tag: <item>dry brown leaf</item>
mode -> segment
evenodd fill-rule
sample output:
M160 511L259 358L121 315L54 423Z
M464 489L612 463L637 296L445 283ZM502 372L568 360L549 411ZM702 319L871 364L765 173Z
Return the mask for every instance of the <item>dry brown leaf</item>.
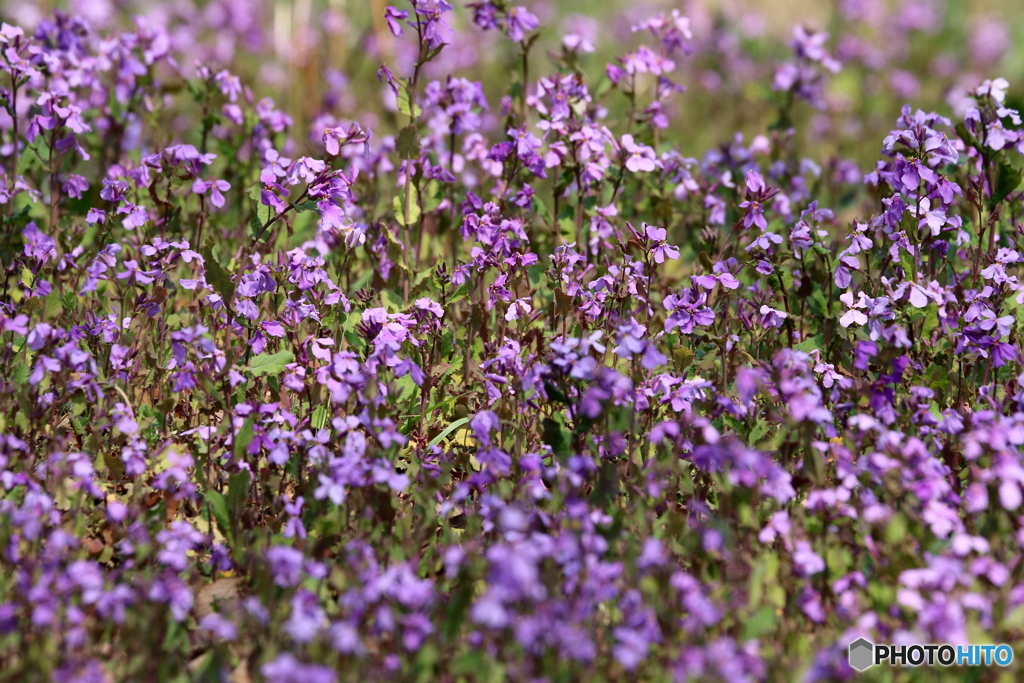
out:
M90 555L97 555L101 553L105 547L103 542L96 538L92 537L87 537L82 540L82 544Z
M235 669L231 673L229 677L229 683L251 683L251 678L249 674L247 658L243 658Z
M237 577L224 577L206 585L197 592L194 610L197 618L201 619L214 612L214 605L217 600L228 601L238 597L242 579Z

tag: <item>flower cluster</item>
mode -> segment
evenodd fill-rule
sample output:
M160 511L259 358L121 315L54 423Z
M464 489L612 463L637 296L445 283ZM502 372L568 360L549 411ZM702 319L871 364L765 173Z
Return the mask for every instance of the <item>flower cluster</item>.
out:
M754 14L713 16L700 4L642 17L608 8L609 24L540 3L417 1L344 15L338 3L182 2L158 9L131 1L84 3L78 16L16 1L0 33L0 663L14 680L133 681L519 680L830 681L852 678L844 648L859 636L878 642L1019 642L1024 611L1024 280L1024 134L1017 83L989 74L1011 42L991 19L978 21L969 37L932 2L842 2L838 36L797 25L790 40L759 32ZM917 53L921 35L968 51ZM288 75L313 73L320 90L293 87ZM849 88L877 96L851 103Z

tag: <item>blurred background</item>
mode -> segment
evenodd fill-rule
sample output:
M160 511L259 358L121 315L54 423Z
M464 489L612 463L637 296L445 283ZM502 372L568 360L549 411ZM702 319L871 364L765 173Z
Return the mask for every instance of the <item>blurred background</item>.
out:
M531 79L556 70L548 54L559 51L562 37L570 32L589 40L596 49L579 60L592 92L599 91L607 64L644 41L652 43L649 33L631 31L636 22L675 8L691 19L693 53L677 56L673 79L688 89L667 103L671 124L662 134L661 143L679 143L684 154L700 157L708 148L729 143L738 131L748 139L764 132L777 118L771 102L771 79L778 64L793 55L789 44L795 24L830 32L827 47L844 68L827 83L825 109L797 108L792 121L804 141L824 154L850 159L868 171L904 103L950 115L963 111L966 93L986 78L1005 77L1010 81L1011 107L1024 89L1024 56L1018 47L1024 34L1024 6L1017 2L945 0L691 0L679 2L603 0L519 0L541 20L541 37L531 54ZM415 35L391 36L383 17L386 0L73 0L69 2L5 0L0 4L2 19L31 31L58 10L80 15L100 38L140 27L155 34L160 49L170 50L179 71L166 78L192 78L198 63L235 72L254 98L271 97L294 120L293 132L299 141L318 137L325 122L356 120L380 138L399 128L392 95L377 81L377 67L385 62L398 77L409 74L416 54ZM500 102L519 66L518 46L500 32L476 30L462 1L454 0L451 43L426 70L426 78L443 80L449 73L483 82L492 117L500 117ZM608 109L607 124L614 130L629 106L622 95L612 92L604 101ZM174 135L186 137L189 118L183 116L172 126ZM640 88L654 89L654 78Z

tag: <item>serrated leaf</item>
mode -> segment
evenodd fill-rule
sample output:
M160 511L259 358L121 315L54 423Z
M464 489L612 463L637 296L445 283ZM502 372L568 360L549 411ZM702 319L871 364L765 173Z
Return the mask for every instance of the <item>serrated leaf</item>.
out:
M820 350L817 339L812 337L805 340L795 346L794 349L805 353L809 353L816 350Z
M692 350L685 346L677 346L672 352L672 356L673 364L676 370L681 373L690 365L694 358L694 354Z
M454 349L454 334L450 329L446 329L441 333L440 342L440 350L441 358L446 360L450 358Z
M471 282L465 282L447 297L446 301L446 305L451 305L459 302L466 298L471 291Z
M395 380L395 384L397 392L393 397L394 401L399 401L412 397L418 388L413 379L411 373L401 376Z
M361 337L358 336L354 330L345 330L343 334L344 337L349 346L356 349L363 349L365 345Z
M949 377L948 369L938 364L932 364L929 368L925 375L925 382L928 387L936 391L943 391L949 387L951 383Z
M249 223L250 231L250 236L253 240L262 239L262 225L257 215L253 215L250 219Z
M262 185L258 183L251 186L248 190L248 195L253 202L254 206L255 217L259 221L261 226L271 219L272 215L272 209L268 206L262 203Z
M411 124L401 129L396 139L396 149L400 159L406 160L419 159L421 146L419 133L415 125Z
M385 309L390 313L396 313L401 311L404 307L404 302L400 294L391 290L387 290L385 289L380 292L382 302Z
M206 280L222 297L226 306L230 305L234 298L235 284L232 282L230 273L217 262L213 255L212 249L210 245L206 245L202 250Z
M998 164L998 175L992 195L988 200L987 207L990 211L1000 204L1008 195L1016 190L1020 186L1022 178L1022 172L1011 165L1004 160Z
M293 362L294 356L292 352L286 350L271 355L267 354L260 354L252 358L250 364L245 368L255 376L266 375L279 375L284 371L287 364Z

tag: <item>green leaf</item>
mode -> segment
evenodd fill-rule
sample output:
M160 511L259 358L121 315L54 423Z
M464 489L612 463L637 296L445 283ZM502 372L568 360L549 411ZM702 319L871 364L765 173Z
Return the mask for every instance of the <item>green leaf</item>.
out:
M411 373L401 376L395 380L396 392L393 396L394 401L399 402L405 399L412 397L418 388L413 379Z
M560 388L548 380L544 380L544 386L545 392L549 399L563 404L564 405L569 405L569 399Z
M255 216L261 226L271 219L272 215L272 209L268 206L262 203L262 185L258 183L251 186L248 191L248 195L253 202Z
M430 212L436 210L441 203L447 196L447 190L436 180L429 180L423 190L422 195L424 197L423 206L423 211Z
M326 426L328 419L328 410L326 404L321 404L317 406L312 415L311 422L313 429L318 430L323 428Z
M382 302L386 310L390 313L397 313L404 309L404 303L401 295L394 291L385 289L380 292Z
M398 193L393 200L393 208L398 224L406 226L406 191L404 187L399 189ZM408 224L411 225L417 222L421 213L419 199L419 193L413 184L409 189L409 197Z
M231 525L227 502L224 496L219 492L209 488L204 495L206 501L210 508L214 518L220 527L223 534L233 543L233 529Z
M947 368L939 364L932 364L925 374L925 382L928 387L936 391L942 392L947 389L950 385L949 373Z
M60 298L60 294L57 290L53 290L45 299L44 313L46 320L51 321L55 320L63 311L63 306Z
M968 130L963 122L956 123L955 129L961 140L966 144L976 147L978 147L976 139Z
M1017 631L1024 630L1024 606L1019 606L1011 610L1008 610L1009 613L1004 617L1001 623L1002 627L1005 629Z
M452 423L430 441L428 446L432 447L439 444L451 433L464 425L470 421L470 418L466 417L457 420Z
M923 341L927 342L931 336L931 333L939 326L938 313L938 306L933 303L928 305L922 327L920 336Z
M457 581L445 607L445 616L443 626L443 632L446 638L450 640L458 636L474 594L472 583L462 575Z
M253 215L250 219L249 223L250 231L250 236L253 240L262 239L262 224L257 216Z
M252 359L249 365L245 368L252 373L254 377L268 374L271 375L279 375L284 371L287 364L293 362L294 356L292 352L285 350L272 355L264 354L259 354Z
M227 506L233 520L237 520L244 510L249 496L249 489L251 481L250 472L243 470L230 476L228 485Z
M411 118L417 118L422 114L422 110L417 104L413 103L412 108L410 108L410 94L408 88L401 88L397 97L397 107L400 113Z
M914 272L913 268L914 256L906 250L901 248L899 251L899 263L905 273L909 277Z
M635 422L635 411L632 405L624 405L610 410L610 430L625 433L632 432Z
M419 133L415 125L411 124L401 129L396 139L396 149L400 159L410 160L419 158L421 149Z
M998 166L998 177L992 195L987 202L987 207L990 211L1000 204L1007 196L1018 188L1022 179L1022 172L1002 159Z
M440 53L448 44L443 42L436 47L427 54L420 63L421 66L431 61L437 57Z
M446 329L441 333L440 342L440 350L441 358L446 360L450 358L454 349L454 334L450 329Z
M254 418L246 419L238 433L234 436L233 451L235 459L240 461L244 461L247 453L247 449L255 438L254 425Z
M606 459L601 464L590 498L591 503L600 509L607 509L607 503L617 498L621 493L621 479L615 462Z
M765 606L759 609L750 616L743 625L743 640L746 641L757 639L769 631L774 627L776 620L776 612L774 607Z
M803 473L814 483L820 485L824 484L826 477L826 465L823 454L814 449L809 449L804 453L803 464Z
M365 344L355 331L351 330L345 330L343 336L350 347L362 350L365 346Z
M217 262L213 255L211 245L208 244L203 248L202 253L204 260L205 273L207 281L222 297L226 306L230 306L234 298L235 284L232 282L230 273Z
M688 347L680 345L673 349L672 354L673 365L678 372L682 373L691 363L693 361L694 355L693 351Z
M554 454L560 458L565 458L571 455L571 445L570 436L560 419L546 418L542 421L542 442L551 447Z
M806 353L816 350L820 350L817 338L811 337L803 341L795 346L794 349Z
M17 364L13 373L13 382L16 387L23 387L26 385L30 372L30 364L26 361Z
M779 279L782 284L782 293L785 295L793 291L794 287L794 279L791 268L787 267L779 270Z
M890 519L884 533L884 537L887 543L891 545L900 543L907 534L907 521L905 517L902 513L896 512Z
M465 282L447 297L446 301L446 305L451 305L459 302L466 298L471 293L471 282Z
M759 605L763 596L765 580L766 568L764 562L757 562L753 564L749 580L748 595L748 607L753 608Z

